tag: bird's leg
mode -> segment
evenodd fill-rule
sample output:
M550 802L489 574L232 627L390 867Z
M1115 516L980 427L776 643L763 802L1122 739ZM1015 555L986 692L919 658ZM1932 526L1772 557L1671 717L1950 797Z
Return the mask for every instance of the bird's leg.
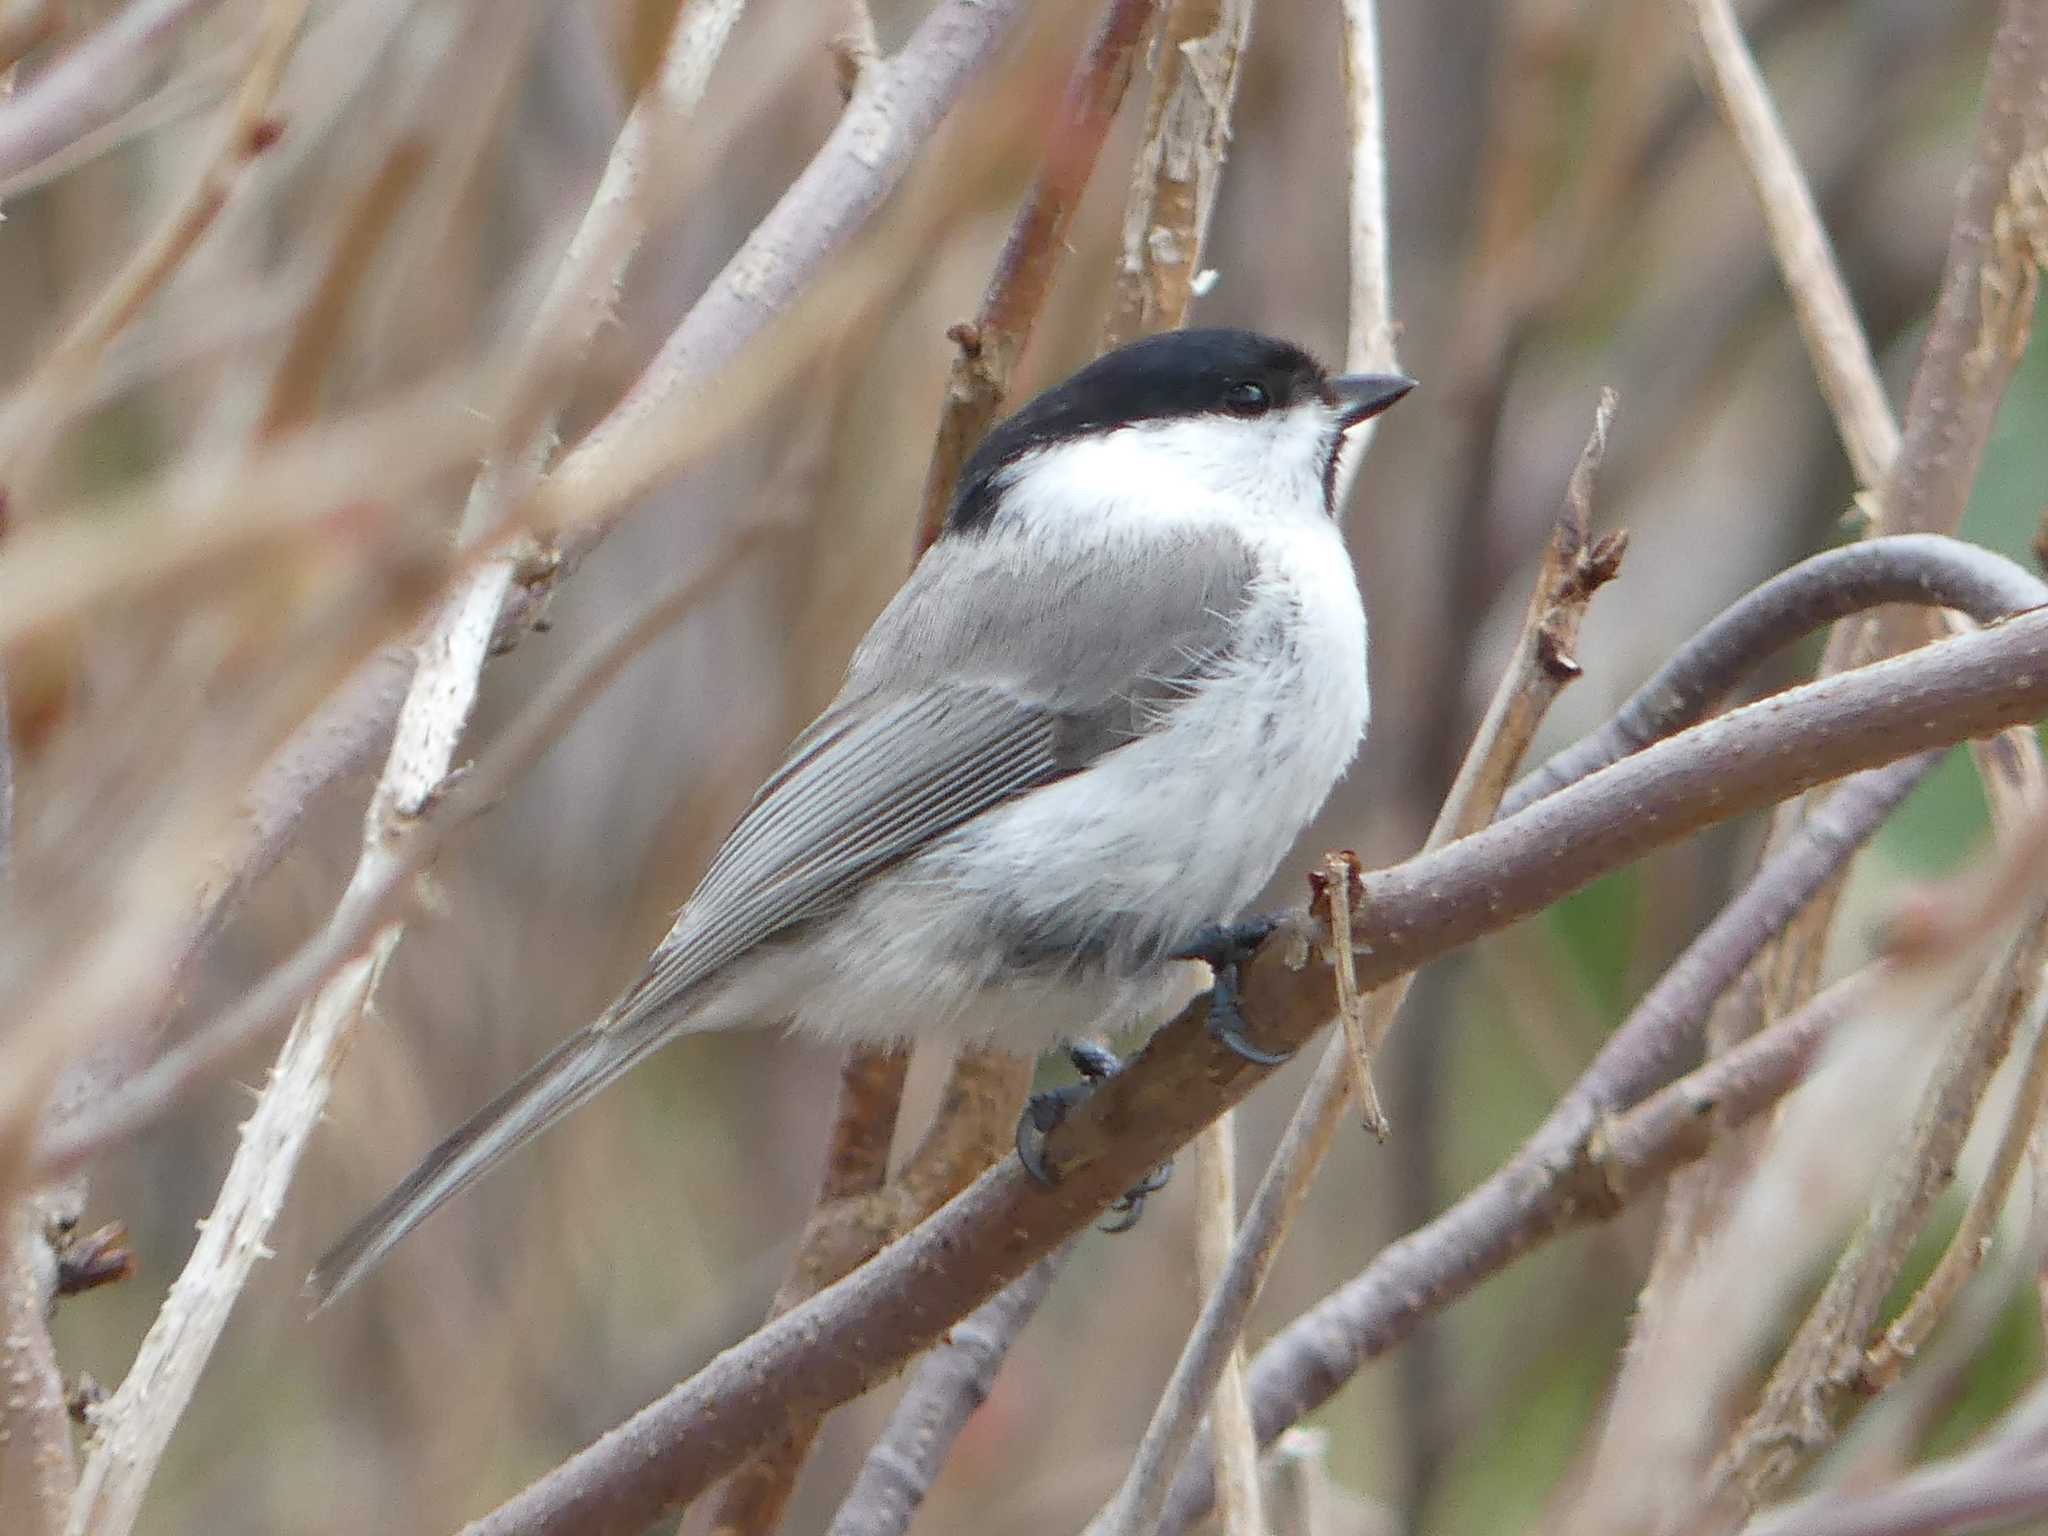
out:
M1058 1181L1045 1166L1042 1157L1045 1138L1104 1081L1122 1066L1115 1054L1099 1044L1081 1042L1068 1046L1069 1060L1081 1075L1079 1081L1031 1095L1017 1124L1016 1149L1019 1163L1034 1181L1050 1189ZM1146 1197L1162 1188L1170 1179L1173 1164L1168 1160L1110 1206L1115 1216L1100 1229L1110 1234L1131 1230L1140 1218Z
M1279 918L1260 916L1206 927L1172 958L1200 960L1210 965L1214 978L1207 1011L1207 1028L1214 1039L1244 1059L1259 1066L1275 1066L1288 1060L1291 1053L1274 1053L1256 1047L1246 1038L1239 969L1279 926Z

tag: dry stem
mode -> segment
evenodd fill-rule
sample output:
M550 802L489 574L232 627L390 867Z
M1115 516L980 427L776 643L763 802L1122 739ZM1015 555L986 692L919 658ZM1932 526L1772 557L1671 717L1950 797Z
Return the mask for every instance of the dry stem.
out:
M1900 439L1869 346L1855 313L1807 183L1785 137L1784 130L1728 0L1686 0L1705 82L1736 138L1771 235L1772 245L1822 390L1828 402L1859 485L1874 488L1883 484L1896 454Z
M59 1536L76 1481L71 1429L63 1384L48 1331L47 1311L54 1293L54 1257L30 1199L0 1211L0 1528L24 1536Z
M1156 53L1158 65L1124 219L1122 251L1104 336L1105 351L1185 321L1227 150L1240 61L1251 24L1254 0L1176 0L1164 23Z
M1070 79L1056 119L1049 132L1043 166L1015 218L975 319L952 328L956 352L926 480L915 547L920 555L939 534L963 464L993 422L1008 394L1015 366L1025 350L1065 251L1073 216L1130 81L1141 46L1159 10L1160 0L1110 0Z
M33 482L33 456L46 456L58 423L69 414L72 401L89 381L107 347L176 271L213 223L247 168L278 139L283 127L268 117L270 104L310 0L268 0L262 30L242 82L191 185L18 390L0 432L0 478L18 492L22 481Z
M120 112L140 89L158 53L168 46L182 27L217 4L219 0L135 0L125 12L96 31L29 84L0 103L0 180L9 179L52 155Z

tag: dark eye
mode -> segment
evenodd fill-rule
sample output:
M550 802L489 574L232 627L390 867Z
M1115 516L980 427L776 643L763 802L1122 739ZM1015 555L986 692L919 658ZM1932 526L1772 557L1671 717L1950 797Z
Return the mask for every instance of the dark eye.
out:
M1270 408L1271 400L1267 389L1257 381L1241 380L1228 385L1223 394L1223 406L1233 414L1248 417L1261 414Z

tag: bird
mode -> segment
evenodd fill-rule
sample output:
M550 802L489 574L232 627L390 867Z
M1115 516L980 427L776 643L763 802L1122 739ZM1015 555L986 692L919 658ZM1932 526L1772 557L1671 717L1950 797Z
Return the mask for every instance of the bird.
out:
M1225 992L1246 937L1232 922L1257 897L1359 751L1369 716L1366 613L1338 517L1336 468L1347 433L1407 395L1414 381L1396 374L1331 374L1299 345L1246 329L1163 332L1108 352L1015 411L986 435L963 467L940 533L854 651L841 689L762 784L639 975L610 1005L450 1135L319 1260L307 1285L318 1306L337 1300L438 1207L660 1048L687 1034L780 1022L827 1042L979 1041L1031 1054L1119 1025L1159 1022L1199 992L1210 962L1213 1029L1254 1060Z

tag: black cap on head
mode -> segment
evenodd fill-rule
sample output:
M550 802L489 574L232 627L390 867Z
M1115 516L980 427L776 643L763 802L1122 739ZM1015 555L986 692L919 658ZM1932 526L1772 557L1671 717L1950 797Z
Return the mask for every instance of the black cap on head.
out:
M992 482L1003 468L1034 449L1093 432L1106 431L1144 421L1209 414L1242 416L1282 409L1323 391L1326 372L1314 358L1292 343L1240 329L1217 328L1165 332L1142 339L1100 357L1062 383L1035 398L991 431L965 465L948 520L949 529L968 528L985 521L992 511Z

